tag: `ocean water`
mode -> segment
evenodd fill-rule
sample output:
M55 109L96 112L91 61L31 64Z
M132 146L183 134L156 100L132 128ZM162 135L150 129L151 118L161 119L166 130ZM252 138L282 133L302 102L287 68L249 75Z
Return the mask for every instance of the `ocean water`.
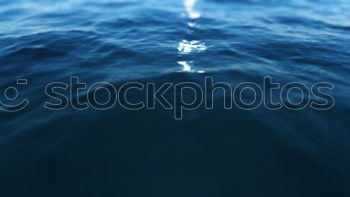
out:
M0 102L13 105L16 101L9 102L3 94L8 87L17 87L20 99L28 99L31 103L23 110L10 113L0 109L0 197L43 196L265 196L293 197L328 196L350 196L350 81L350 4L348 0L197 0L103 0L99 1L85 0L0 0ZM57 111L45 109L42 105L51 99L45 94L45 85L51 82L69 82L71 76L78 76L80 81L90 84L97 82L108 82L118 87L127 82L152 82L158 85L168 82L194 82L203 87L204 78L210 76L215 80L234 85L243 82L263 83L263 78L267 76L280 83L299 82L310 86L318 82L333 83L334 89L326 91L334 98L335 106L327 110L317 110L307 107L301 110L280 109L272 111L262 107L252 110L224 109L223 100L228 96L217 93L214 98L215 109L207 110L202 108L184 112L183 120L174 120L173 111L158 106L153 110L129 110L118 108L100 111L95 109L77 110L71 107ZM131 92L132 99L145 99L145 92ZM27 85L16 85L16 79L27 79ZM87 92L81 92L77 97L86 100ZM97 92L97 97L105 98L105 94ZM301 96L294 92L293 97L297 100Z

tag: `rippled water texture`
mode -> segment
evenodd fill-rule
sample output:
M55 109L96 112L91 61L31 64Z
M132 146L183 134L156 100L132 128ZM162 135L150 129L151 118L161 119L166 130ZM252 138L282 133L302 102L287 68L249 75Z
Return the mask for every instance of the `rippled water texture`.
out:
M350 60L350 4L348 0L191 0L103 0L99 1L85 0L27 0L0 0L0 93L19 79L28 79L29 85L21 91L21 96L31 100L31 105L26 110L16 113L0 112L0 196L6 197L39 196L253 196L299 197L322 196L350 196L350 102L349 64ZM43 95L45 84L54 81L68 82L70 76L79 76L82 81L89 83L104 81L118 86L124 82L137 81L162 83L188 81L201 83L205 76L213 76L215 80L236 84L243 81L262 83L263 76L272 76L275 82L285 83L296 81L311 85L317 82L330 82L336 86L331 92L337 102L333 109L325 111L306 109L297 111L287 110L270 111L263 109L245 111L237 109L224 110L222 106L222 94L215 97L216 109L188 112L182 121L173 120L172 112L163 109L134 111L114 109L103 112L90 109L82 111L68 109L61 111L48 111L41 107L48 98Z

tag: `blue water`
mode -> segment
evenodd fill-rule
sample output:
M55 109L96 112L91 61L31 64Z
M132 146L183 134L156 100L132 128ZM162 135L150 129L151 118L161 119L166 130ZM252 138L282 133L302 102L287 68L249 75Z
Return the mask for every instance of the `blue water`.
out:
M0 0L0 98L4 100L3 91L16 83L16 79L28 79L28 85L20 88L20 96L31 101L30 107L16 113L0 112L0 196L6 197L39 196L248 196L304 197L317 196L350 196L350 81L350 4L348 0L260 0L200 0L196 1L146 0L106 0L100 1L84 0L14 0L10 1ZM55 81L69 82L70 76L79 76L80 80L90 84L102 81L111 83L117 86L129 81L164 83L185 81L202 83L205 76L213 76L215 80L235 84L244 81L262 83L263 76L271 76L273 80L282 84L295 81L310 85L319 82L329 82L336 86L330 93L335 99L335 106L329 110L321 111L308 108L296 111L284 109L272 111L263 108L247 111L238 109L226 110L222 107L223 95L216 95L214 102L216 107L212 110L198 110L185 113L184 119L180 121L174 119L173 112L165 109L129 111L118 108L102 111L90 109L80 111L69 108L59 111L49 111L41 106L49 99L44 93L45 84Z

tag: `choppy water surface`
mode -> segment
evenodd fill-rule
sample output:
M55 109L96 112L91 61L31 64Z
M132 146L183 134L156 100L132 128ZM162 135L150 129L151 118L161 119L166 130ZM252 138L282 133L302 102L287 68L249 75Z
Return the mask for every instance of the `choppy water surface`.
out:
M0 113L0 196L193 196L350 196L350 172L349 76L350 48L350 3L346 0L289 0L285 1L265 0L185 0L181 1L133 0L112 0L10 1L0 0L0 88L2 92L18 79L28 79L29 85L21 91L21 96L31 99L30 107L18 113ZM332 110L318 111L309 108L297 111L287 110L270 111L263 109L247 111L237 109L223 110L221 96L217 95L214 109L188 112L182 121L173 120L172 112L164 109L132 111L113 109L105 111L88 110L78 111L70 108L57 112L45 110L42 105L48 98L43 95L45 84L54 81L68 82L70 76L79 76L82 81L89 83L104 81L117 85L129 81L144 81L160 83L189 81L201 83L206 75L233 84L245 81L261 83L264 76L271 76L276 82L285 83L295 81L311 84L323 81L333 83L335 87L330 94L335 97L336 105Z

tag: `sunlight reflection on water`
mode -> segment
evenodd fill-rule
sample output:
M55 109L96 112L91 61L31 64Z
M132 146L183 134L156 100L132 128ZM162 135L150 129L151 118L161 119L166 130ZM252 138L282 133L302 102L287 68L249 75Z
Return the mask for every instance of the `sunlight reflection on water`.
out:
M205 51L207 48L204 42L197 40L185 40L185 39L178 43L178 53L181 55L187 55L193 52L198 52ZM200 18L201 16L200 12L194 11L194 6L196 5L197 1L198 0L184 0L183 3L184 6L189 20L190 20L187 24L189 28L194 28L196 24L193 20ZM196 71L190 66L194 62L192 61L178 61L178 62L182 67L182 71L185 72L194 72L203 73L206 72L202 70L200 71Z

